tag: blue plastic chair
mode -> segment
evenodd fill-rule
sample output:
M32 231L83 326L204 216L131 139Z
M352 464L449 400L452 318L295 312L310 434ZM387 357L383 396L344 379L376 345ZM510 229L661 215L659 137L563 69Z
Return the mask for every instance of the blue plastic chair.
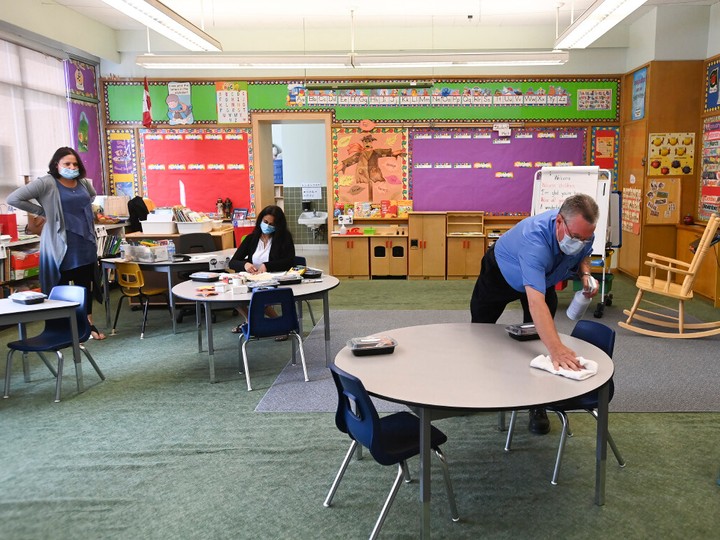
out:
M297 340L305 381L309 381L295 303L294 295L291 288L279 288L255 290L252 294L248 311L248 321L240 326L240 349L245 372L248 391L252 390L248 363L246 346L249 341L265 338L284 336L292 336ZM293 346L293 363L295 363L295 351Z
M62 380L64 361L62 350L72 346L70 322L66 319L50 319L45 322L45 327L39 335L21 340L14 341L7 344L9 348L6 365L4 399L9 397L13 353L17 351L24 353L22 362L26 362L25 353L36 352L56 378L55 402L59 402L61 398ZM81 351L89 361L101 379L105 381L105 377L92 356L83 344L90 338L91 330L87 317L85 289L79 286L60 285L54 287L49 294L49 299L75 302L79 304L76 310L77 325ZM78 393L84 392L82 380L82 366L79 362L75 364ZM42 352L55 352L58 362L56 371Z
M324 507L329 507L353 455L360 445L367 448L374 459L382 465L398 465L398 470L396 478L370 536L371 540L377 537L398 491L402 480L411 481L406 463L407 459L419 455L419 418L408 412L399 412L380 418L374 405L362 382L357 378L332 364L330 368L338 394L338 405L335 419L337 428L351 438L352 442L324 502ZM441 463L453 522L458 521L459 517L451 482L446 458L439 447L447 441L446 435L435 427L431 427L431 446Z
M593 391L587 394L572 399L546 405L546 409L556 413L562 424L561 436L551 483L557 485L560 467L567 437L572 436L567 415L567 411L582 410L590 413L597 421L598 391ZM589 320L579 320L571 333L571 336L595 345L612 358L616 335L614 330L598 322ZM607 440L620 466L624 468L625 462L616 445L610 433L608 432ZM517 411L513 411L510 422L506 443L505 450L510 451ZM609 385L609 399L612 400L614 393L614 382L610 378Z
M295 256L294 261L294 266L307 266L307 262L305 257L299 256ZM313 328L316 324L316 320L313 313L312 308L308 300L304 300L311 318L313 324Z

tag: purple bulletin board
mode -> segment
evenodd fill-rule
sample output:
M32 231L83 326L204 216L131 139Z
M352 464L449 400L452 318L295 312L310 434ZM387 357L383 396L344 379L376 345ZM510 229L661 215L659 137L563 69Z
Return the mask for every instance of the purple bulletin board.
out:
M87 172L87 178L92 180L93 186L98 194L105 194L102 161L102 145L100 139L98 105L94 103L70 99L68 105L71 135L74 147L82 160Z
M543 166L576 166L586 164L586 128L513 128L510 137L501 137L490 128L439 129L411 130L409 135L410 175L410 197L415 211L454 211L475 210L497 215L522 215L530 213L535 172Z

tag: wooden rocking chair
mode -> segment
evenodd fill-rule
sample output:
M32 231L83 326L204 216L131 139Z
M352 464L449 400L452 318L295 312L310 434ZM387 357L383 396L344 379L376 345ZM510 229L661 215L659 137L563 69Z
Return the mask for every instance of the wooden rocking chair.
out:
M639 333L652 336L671 338L696 338L720 334L720 321L705 323L685 323L684 318L684 301L693 298L693 285L700 266L711 245L720 224L720 216L713 213L697 246L693 260L689 263L651 253L647 254L650 260L644 262L650 267L650 276L639 276L636 282L638 292L631 310L623 310L628 317L626 321L618 323L620 327ZM639 308L644 292L648 292L678 300L677 316L670 315ZM668 329L666 330L652 330L632 325L634 320ZM666 279L659 279L658 270L667 272ZM676 276L684 276L681 282L676 282ZM647 300L644 302L661 307L665 307Z

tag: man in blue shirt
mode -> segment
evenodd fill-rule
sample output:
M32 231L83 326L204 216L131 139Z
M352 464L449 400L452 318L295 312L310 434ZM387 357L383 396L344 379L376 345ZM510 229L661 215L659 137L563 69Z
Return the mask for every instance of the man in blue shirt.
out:
M500 237L484 256L481 271L472 294L470 307L473 323L496 323L510 301L520 300L523 308L523 323L534 323L539 336L548 351L555 368L580 369L575 352L562 343L553 320L558 302L555 284L579 274L589 297L595 296L598 287L591 287L590 258L599 209L592 197L581 193L567 197L559 210L550 210L523 220ZM534 433L545 434L551 429L544 408L530 409L529 429Z

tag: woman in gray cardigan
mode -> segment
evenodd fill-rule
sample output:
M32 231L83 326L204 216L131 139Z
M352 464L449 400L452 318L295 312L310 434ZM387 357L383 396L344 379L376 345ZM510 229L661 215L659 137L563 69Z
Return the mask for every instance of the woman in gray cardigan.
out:
M105 336L92 323L92 297L91 290L97 258L97 245L91 204L97 193L86 177L86 170L80 157L73 148L63 147L57 150L50 161L47 174L16 190L7 197L7 204L43 217L46 221L40 237L40 279L42 291L47 294L56 285L72 283L85 287L88 318L92 328L92 338L104 340Z

